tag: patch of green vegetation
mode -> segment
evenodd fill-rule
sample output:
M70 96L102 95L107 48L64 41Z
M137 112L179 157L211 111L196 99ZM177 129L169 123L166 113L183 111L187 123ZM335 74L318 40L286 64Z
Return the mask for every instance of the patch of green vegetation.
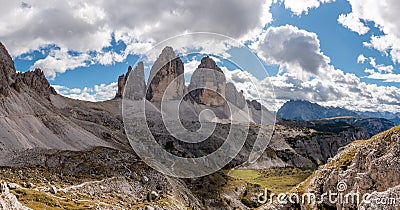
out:
M261 176L261 175L258 170L232 170L228 172L228 174L229 176L235 178L245 180L255 179Z
M312 120L313 124L308 126L308 128L310 128L320 132L321 133L330 135L334 134L338 134L344 131L352 131L356 130L356 127L345 122L341 122L326 120L316 120L318 121L313 121Z
M352 142L350 146L352 146L352 148L342 154L338 160L332 161L327 164L328 169L329 168L333 167L340 168L344 170L346 170L348 166L350 166L352 162L359 147L355 145L358 145L363 144L369 141L361 140L360 140Z
M257 199L257 195L266 191L267 197L273 194L285 193L288 192L300 183L307 179L313 172L317 168L301 168L288 167L284 168L276 168L260 170L243 170L235 169L223 172L229 177L227 185L232 187L228 188L233 192L240 192L240 194L238 198L244 205L250 208L256 208L260 206L256 199ZM241 186L241 192L239 190L237 186Z
M312 174L315 168L299 168L287 167L285 168L277 168L261 170L233 170L229 171L228 176L244 181L253 185L253 187L258 188L263 190L266 189L276 194L288 192L294 187L303 181Z
M65 198L61 198L44 193L39 191L26 189L20 189L22 188L10 191L17 197L18 201L26 206L35 210L38 209L56 210L61 209L87 209L93 207L95 203L87 202L89 201L79 202L75 200Z
M148 202L153 202L153 198L152 197L151 192L148 192L146 198Z

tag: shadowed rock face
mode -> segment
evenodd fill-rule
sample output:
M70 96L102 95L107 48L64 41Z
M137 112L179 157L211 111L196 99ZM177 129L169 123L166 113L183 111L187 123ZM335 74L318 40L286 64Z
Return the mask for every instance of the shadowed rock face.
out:
M128 88L133 88L134 91L129 91L131 94L131 92L134 94L127 97L129 97L135 100L142 100L145 96L146 87L144 73L144 66L143 62L139 62L135 69L132 73L128 79L132 81L133 85Z
M55 95L57 94L54 88L51 87L44 74L40 69L36 69L35 71L31 71L23 73L16 73L13 60L4 46L0 42L0 95L7 96L11 93L12 87L19 92L22 92L28 90L34 90L36 93L49 99L51 94Z
M201 62L197 69L193 73L189 87L190 94L194 101L200 104L211 106L221 106L225 104L226 84L226 79L222 71L216 64L209 56L202 58Z
M49 100L50 95L56 95L57 93L54 88L50 85L44 74L42 70L38 69L34 70L36 71L32 71L23 73L18 73L16 76L14 87L18 92L20 92L24 90L29 89L33 90L40 95L45 97Z
M176 90L175 92L167 94L165 100L176 100L182 98L184 94L185 88L185 84L184 77L178 77L184 73L184 65L181 59L178 56L177 58L175 53L171 47L166 47L155 62L151 69L148 87L146 95L146 99L153 102L159 102L161 101L165 91L169 85L171 90Z
M118 89L116 95L114 99L121 98L123 97L123 93L125 89L126 82L128 77L132 71L132 67L130 66L129 65L127 73L125 75L123 74L118 77Z
M9 94L11 84L14 82L16 73L13 60L2 43L0 41L0 95L8 96Z

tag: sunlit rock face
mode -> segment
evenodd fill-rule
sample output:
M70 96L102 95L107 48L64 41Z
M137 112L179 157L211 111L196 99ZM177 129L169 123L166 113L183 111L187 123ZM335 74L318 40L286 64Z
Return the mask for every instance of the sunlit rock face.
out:
M182 98L184 94L185 90L185 82L183 76L179 77L179 76L184 74L184 65L181 59L177 57L175 53L171 47L165 47L162 51L158 58L155 62L151 69L150 76L148 82L148 87L146 95L146 99L153 102L159 102L162 100L178 100ZM165 91L167 88L174 91L166 93L164 99L163 99Z
M201 62L197 69L194 72L191 78L190 84L188 88L191 96L197 103L206 105L211 106L221 106L225 104L226 82L225 76L220 68L216 64L214 60L207 56L207 57L202 58Z
M238 92L234 84L229 82L226 85L226 91L225 96L226 94L226 100L233 104L240 109L243 109L246 104L246 100L244 97L242 92Z

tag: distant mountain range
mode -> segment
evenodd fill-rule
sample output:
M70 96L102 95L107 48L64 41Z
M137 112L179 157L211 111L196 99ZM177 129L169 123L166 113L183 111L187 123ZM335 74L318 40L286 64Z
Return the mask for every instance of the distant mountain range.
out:
M304 100L291 100L287 102L278 110L277 115L278 117L287 119L296 120L315 120L327 118L341 117L346 116L350 116L360 118L383 118L395 122L398 126L400 123L400 113L382 112L364 112L354 111L339 107L325 107L318 104L314 103Z

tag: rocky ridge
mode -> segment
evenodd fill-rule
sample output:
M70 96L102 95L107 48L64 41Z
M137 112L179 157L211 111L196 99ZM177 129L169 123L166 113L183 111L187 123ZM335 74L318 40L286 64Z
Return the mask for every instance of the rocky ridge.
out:
M350 209L399 209L398 202L391 203L387 202L382 204L375 202L378 198L387 200L388 202L390 198L398 199L400 195L400 178L399 174L400 168L399 160L400 148L400 127L395 127L390 130L377 135L368 140L362 140L351 143L340 150L338 154L325 165L320 167L316 172L303 183L296 188L302 193L311 192L315 193L319 199L324 192L332 191L337 193L340 192L344 194L357 193L362 196L369 192L371 195L369 202L361 199L360 202L343 202L331 203L325 198L320 206L325 208ZM314 205L302 205L301 209L318 209L318 206ZM345 183L345 190L338 191L338 183Z
M325 107L318 105L318 104L303 100L290 100L283 105L277 112L277 116L282 118L296 120L317 120L325 118L329 118L343 116L347 116L360 117L360 115L355 112L343 108L331 107Z
M81 103L80 108L73 108L75 100L70 99L57 95L56 91L51 87L44 74L40 69L23 73L17 73L11 58L4 46L0 45L1 64L0 75L3 77L2 84L3 93L0 97L0 138L1 162L5 162L10 153L21 150L35 148L41 148L67 150L80 150L89 148L95 146L105 146L115 148L123 146L122 141L126 141L126 137L123 134L122 122L119 127L121 134L110 135L115 128L104 124L112 121L119 115L119 111L112 113L109 111L97 111L93 110L93 106L102 107L101 103L90 107ZM107 102L111 106L115 106L115 110L119 109L119 105L114 102ZM99 123L90 122L100 118ZM79 115L73 110L80 109ZM88 121L82 120L85 116Z

